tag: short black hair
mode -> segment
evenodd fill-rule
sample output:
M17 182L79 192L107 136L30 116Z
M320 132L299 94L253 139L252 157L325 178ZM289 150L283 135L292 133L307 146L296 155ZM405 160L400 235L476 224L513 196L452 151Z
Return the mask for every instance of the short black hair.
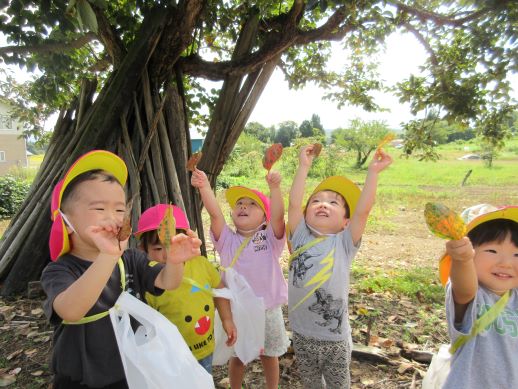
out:
M83 173L72 179L65 189L62 196L61 203L61 208L63 208L67 201L73 198L75 191L79 184L88 181L98 180L99 179L103 182L117 182L120 186L120 182L111 174L101 169L95 169Z
M518 223L512 220L506 219L495 219L482 223L474 228L467 234L474 247L476 247L486 243L495 241L501 244L510 234L511 240L516 247L518 247Z
M161 244L158 234L158 230L152 230L142 233L142 234L140 238L140 248L146 252L148 252L149 247L152 245ZM182 233L186 233L186 230L182 229L176 229L176 234Z

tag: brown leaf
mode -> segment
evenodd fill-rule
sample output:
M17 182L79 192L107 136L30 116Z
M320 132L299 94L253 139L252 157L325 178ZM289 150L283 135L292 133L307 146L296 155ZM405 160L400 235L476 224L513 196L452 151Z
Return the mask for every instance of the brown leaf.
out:
M9 371L8 374L13 375L18 375L16 374L20 373L21 369L21 367L16 367L18 368L15 368Z
M193 172L196 168L197 164L198 164L202 157L202 152L200 151L193 154L192 154L187 163L187 170Z
M40 376L45 372L42 370L38 370L30 373L32 376L36 376L36 377Z
M314 145L313 143L313 147L312 154L316 157L318 157L320 154L322 150L323 145L319 143L315 143Z
M125 214L123 220L122 225L119 230L117 236L117 238L119 242L119 249L121 249L120 242L125 240L128 239L131 234L132 229L131 224L131 218L132 204L132 200L127 204Z
M32 349L24 351L24 354L29 357L36 353L37 351L37 349Z
M0 374L0 387L4 387L16 382L16 377L13 375L6 374L2 374L1 376Z
M266 170L270 171L270 170L275 162L281 157L283 151L283 147L281 143L277 143L272 145L267 149L266 150L262 161L263 165L263 166Z
M17 350L13 352L6 357L7 360L11 360L18 356L19 355L23 352L23 349L18 349L20 350Z
M43 309L41 308L36 308L32 310L31 309L31 314L35 316L39 317L43 315Z

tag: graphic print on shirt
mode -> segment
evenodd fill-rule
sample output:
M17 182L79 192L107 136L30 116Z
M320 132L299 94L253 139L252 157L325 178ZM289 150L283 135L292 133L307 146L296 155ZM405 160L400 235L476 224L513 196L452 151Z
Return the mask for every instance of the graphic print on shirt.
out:
M188 323L194 323L193 331L198 335L203 335L207 333L210 329L211 325L211 318L206 314L210 311L210 307L207 303L203 307L195 306L191 306L189 312L183 319ZM191 285L190 293L208 293L202 290L198 287L194 285ZM204 287L205 289L210 290L210 285L206 284Z
M320 262L320 264L323 265L319 271L305 284L304 283L304 288L317 284L290 310L294 310L310 297L312 296L315 291L328 281L332 274L332 270L334 265L334 254L335 250L333 248Z
M266 251L267 249L267 245L266 241L267 237L266 233L264 230L260 230L262 231L258 231L253 237L252 240L254 252L262 251Z
M512 338L518 338L518 311L514 311L511 309L504 309L494 321L487 327L486 327L485 331L492 331L496 332L499 336L508 336ZM484 315L492 306L488 304L477 304L477 319Z
M313 264L307 265L306 261L314 256L308 253L308 251L304 251L294 258L290 265L290 271L294 270L293 271L293 282L292 282L295 287L303 287L303 282L305 277L308 270L313 267ZM296 250L300 247L298 247L294 250Z
M314 292L316 297L317 301L309 306L308 310L322 316L324 322L315 321L316 324L323 327L330 327L334 319L338 320L336 328L329 328L329 331L340 334L342 333L342 322L345 305L343 299L340 298L334 299L332 295L323 288L319 288Z

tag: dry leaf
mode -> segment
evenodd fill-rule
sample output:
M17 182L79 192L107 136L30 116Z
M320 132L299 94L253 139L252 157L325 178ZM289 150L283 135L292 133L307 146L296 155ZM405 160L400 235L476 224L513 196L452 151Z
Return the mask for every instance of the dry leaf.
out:
M37 349L32 349L24 351L24 354L29 357L37 352Z
M0 387L4 387L16 382L16 377L13 375L6 374L2 374L1 376L0 374Z
M281 143L277 143L272 145L265 151L265 154L262 161L263 165L263 166L266 170L270 171L270 170L275 162L281 157L283 151L283 147Z
M33 376L37 376L36 377L40 376L44 373L43 370L39 370L29 373Z
M195 171L197 165L201 159L202 157L202 151L192 154L187 163L187 170L192 172Z
M36 308L32 310L31 309L31 314L35 316L39 316L38 317L43 315L43 313L44 313L42 308Z
M176 224L175 219L173 215L173 211L170 205L166 210L163 217L159 227L158 232L159 239L162 245L168 250L169 250L171 243L171 238L175 236L176 230Z
M466 235L466 226L463 220L459 215L442 204L434 203L426 203L424 214L427 225L432 233L442 238L450 240L458 240Z
M19 355L23 352L23 349L18 349L20 350L17 350L13 352L6 357L7 360L11 360L18 356Z
M18 375L16 374L20 373L21 369L21 367L16 367L18 368L15 368L9 371L8 374L11 375Z
M377 147L377 151L381 150L385 145L395 139L395 134L393 133L388 133L380 142Z
M313 157L318 157L320 154L322 150L323 145L319 143L315 143L314 145L313 143L313 147L312 154L315 156Z
M118 232L117 237L119 244L119 250L121 249L120 242L125 240L128 239L131 234L132 229L131 224L132 201L130 201L127 205L125 213L122 224Z

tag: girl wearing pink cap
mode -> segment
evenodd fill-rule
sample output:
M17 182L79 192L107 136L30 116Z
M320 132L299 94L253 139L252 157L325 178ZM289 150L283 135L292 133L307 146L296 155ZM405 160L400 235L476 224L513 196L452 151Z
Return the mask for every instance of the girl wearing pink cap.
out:
M199 189L202 201L210 216L211 222L210 233L216 249L220 256L222 267L232 267L247 280L257 297L262 297L266 308L265 341L264 352L261 358L266 380L266 387L270 389L278 388L279 379L279 366L278 357L285 353L289 343L285 330L281 306L287 303L287 284L282 272L279 260L285 244L284 206L280 187L281 177L278 172L270 172L266 177L270 192L271 199L259 191L240 186L231 187L226 192L226 198L232 209L231 215L236 231L231 230L227 224L205 173L198 169L194 170L191 181L192 185ZM245 366L238 357L232 357L229 364L229 375L231 388L241 388Z
M237 338L237 332L232 317L229 300L222 298L214 298L211 289L224 287L219 274L213 265L203 256L198 256L185 263L182 283L177 289L166 291L161 296L156 296L146 293L146 300L149 305L160 312L176 325L196 359L212 375L212 359L214 348L214 322L215 308L217 309L227 336L227 345L232 346ZM183 211L177 206L164 204L160 204L147 209L141 216L138 223L138 231L134 234L140 238L140 248L148 254L151 266L164 262L165 247L161 244L157 232L167 210L171 208L175 222L177 234L190 229L189 223Z

